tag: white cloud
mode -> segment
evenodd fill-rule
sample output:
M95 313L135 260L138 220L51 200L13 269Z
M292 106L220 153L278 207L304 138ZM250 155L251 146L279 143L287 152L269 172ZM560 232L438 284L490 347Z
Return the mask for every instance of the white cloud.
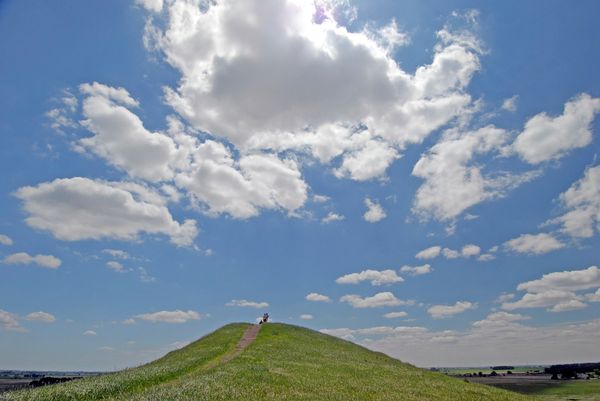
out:
M136 323L135 319L131 318L129 318L124 320L123 319L122 324L127 325L134 325Z
M519 284L517 289L532 292L540 292L552 289L559 289L567 291L576 291L600 287L600 269L596 266L591 266L585 269L549 273L543 275L541 279L531 281Z
M115 350L113 347L105 346L103 346L99 348L99 350L107 352L111 352Z
M153 191L142 185L125 182L110 182L79 177L64 179L58 179L33 187L29 186L18 189L15 195L23 201L23 207L28 216L25 220L30 227L50 232L58 239L70 241L107 238L126 240L136 240L142 232L150 234L163 234L169 236L172 243L179 245L191 245L198 232L195 220L186 220L183 224L175 221L164 204L162 198Z
M477 259L478 261L485 262L490 261L495 259L495 257L493 254L487 253L483 253L485 254L481 254Z
M477 156L500 152L507 144L510 134L506 131L490 125L476 130L463 133L458 129L450 129L445 132L441 140L425 153L415 165L411 174L426 180L417 191L413 207L413 212L423 218L435 218L442 221L449 221L454 219L469 208L484 201L503 197L510 190L538 176L540 172L534 171L518 175L507 172L498 171L486 175L479 164L474 163L473 159Z
M84 332L83 331L83 335L88 336L97 336L97 333L93 330L88 330Z
M408 316L407 312L401 311L397 311L399 312L390 312L383 315L384 317L389 319L394 318L400 318Z
M528 234L523 234L518 237L505 242L505 246L515 252L527 254L537 254L535 255L544 254L559 249L563 248L565 245L550 234L541 233L536 235Z
M452 305L435 305L429 308L428 308L427 312L435 319L447 318L457 314L459 314L471 309L475 309L478 305L467 301L459 301Z
M527 316L500 311L501 312L495 312L490 314L484 319L473 323L472 326L477 328L484 329L501 329L511 325L515 322L521 321L529 319Z
M312 200L317 203L324 203L330 200L331 199L330 197L325 195L321 195L315 194L314 196L313 194Z
M586 299L590 302L600 302L600 288L598 288L598 289L595 293L587 294L586 295Z
M395 271L389 269L380 271L368 269L357 273L353 273L342 276L336 279L336 283L341 284L357 284L363 281L370 281L371 285L376 286L405 281L401 277L397 275Z
M185 159L187 155L184 151L179 149L172 138L164 134L148 132L145 128L141 120L126 107L135 107L139 105L124 88L114 88L95 82L91 84L84 84L80 85L80 91L88 96L83 100L83 115L85 119L82 123L95 136L79 139L79 145L105 159L112 165L125 171L133 177L137 177L151 181L158 181L172 179L174 175L173 169L178 160Z
M155 13L159 13L162 10L163 6L163 0L135 0L136 4L140 5L147 9L147 10Z
M433 259L441 255L447 259L455 259L460 257L467 258L479 255L482 249L478 246L473 244L468 244L464 245L460 251L448 248L443 248L440 246L433 246L429 248L423 250L418 253L415 257L419 259Z
M25 319L29 321L37 321L47 323L52 323L56 320L54 315L41 311L38 312L33 312L24 317L26 318Z
M561 224L563 232L573 237L588 238L600 231L600 166L595 166L586 170L583 178L574 183L569 189L560 195L560 200L563 206L567 211L565 214L547 222L553 224Z
M145 268L141 267L138 267L137 270L140 280L145 283L151 283L156 282L156 278L152 276L147 272Z
M281 160L276 155L262 154L254 154L241 157L237 163L233 160L230 150L222 144L212 141L205 141L194 151L191 170L178 174L175 179L178 186L187 190L192 199L200 201L208 206L208 213L215 216L224 212L236 218L244 219L258 215L260 208L273 209L283 209L293 213L306 202L308 186L302 179L297 163L292 159Z
M349 303L352 307L357 308L369 308L391 306L407 305L409 301L403 301L395 297L394 293L388 292L381 292L369 297L362 297L358 295L351 294L342 296L339 301Z
M459 251L447 248L443 248L442 251L442 255L447 259L455 259L461 256L461 254Z
M423 264L425 265L415 266L404 265L400 269L401 272L405 272L411 275L411 276L422 275L430 273L432 269L430 264Z
M197 129L227 139L243 152L254 150L307 150L322 162L341 155L341 166L334 170L338 176L361 180L383 176L388 165L398 157L398 150L410 143L419 143L432 132L460 115L472 100L464 91L474 73L480 68L478 55L481 51L478 41L468 33L454 34L445 28L438 32L439 43L435 48L431 64L419 67L413 75L406 73L390 55L394 47L406 43L408 37L399 31L395 21L377 30L366 29L361 32L351 32L338 24L330 2L320 4L291 0L272 4L254 0L245 2L225 1L200 5L194 2L172 1L168 3L168 18L154 25L151 21L146 29L148 47L161 50L167 62L181 73L180 87L165 89L167 102ZM321 133L328 127L346 127L335 137ZM316 21L314 15L321 15L323 20ZM158 10L159 6L153 4L149 9Z
M121 263L116 261L108 261L106 264L107 268L108 268L117 272L118 272L122 273L127 271Z
M438 257L442 249L440 246L432 246L417 253L415 256L418 259L432 259Z
M587 146L592 140L591 125L595 116L600 110L600 98L592 98L588 94L582 93L565 104L563 114L557 117L551 117L544 113L540 113L528 120L523 131L519 135L512 146L520 157L531 164L535 164L562 157L567 154L570 150Z
M577 294L578 291L600 288L600 269L595 266L591 266L586 269L557 272L545 274L539 279L522 283L517 286L518 290L527 292L519 300L512 302L504 302L501 307L506 310L513 310L523 308L534 308L547 307L550 312L560 312L584 308L588 305L584 304L585 296Z
M303 314L298 317L302 320L312 320L314 318L313 315L309 314Z
M22 332L26 332L26 329L20 325L18 316L10 312L0 309L0 327L5 330L9 331Z
M337 221L341 221L345 219L345 217L344 216L333 212L329 212L327 216L322 219L322 222L326 224Z
M495 301L497 303L502 303L507 302L515 298L515 294L511 293L501 293L503 294L499 295Z
M103 249L102 252L107 254L113 257L113 258L122 259L124 260L131 259L131 255L125 251L121 250L113 249Z
M9 237L6 235L0 234L0 244L7 246L9 246L13 244L13 240Z
M517 110L518 98L519 98L518 94L504 100L501 107L502 109L507 111L514 112Z
M152 313L140 314L133 317L136 319L153 322L154 323L158 322L176 324L180 324L185 323L191 320L199 320L204 316L195 311L190 310L186 311L178 310L173 311L160 311Z
M364 202L368 210L364 213L363 217L365 221L372 223L378 222L386 218L386 213L379 203L377 203L368 198L366 198Z
M466 258L479 255L482 249L478 246L473 244L468 244L464 246L463 247L461 251L461 255Z
M27 253L23 252L19 252L10 255L4 258L3 263L8 264L29 264L34 263L41 267L52 269L57 269L62 263L60 259L52 255L43 255L39 254L34 256L32 256Z
M249 301L244 299L240 300L236 300L234 299L227 303L226 306L246 307L259 308L265 308L269 306L269 303L265 302L259 302Z
M331 300L328 296L316 293L312 292L314 293L310 293L306 296L306 300L316 302L330 302Z

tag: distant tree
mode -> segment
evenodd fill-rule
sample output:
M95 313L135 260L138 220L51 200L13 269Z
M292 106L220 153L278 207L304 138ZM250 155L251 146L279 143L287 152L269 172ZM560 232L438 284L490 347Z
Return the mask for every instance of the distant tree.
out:
M491 372L490 376L498 376L498 374L495 370Z
M552 380L557 380L559 379L557 373L553 373L551 379Z
M509 370L505 373L508 375L512 375L512 371L510 370Z

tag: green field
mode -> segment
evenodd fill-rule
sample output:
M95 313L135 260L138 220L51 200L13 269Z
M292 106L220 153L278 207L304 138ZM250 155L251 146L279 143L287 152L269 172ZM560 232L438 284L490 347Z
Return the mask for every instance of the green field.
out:
M559 384L547 386L543 388L533 388L529 389L525 387L520 390L525 393L536 395L540 400L547 401L600 401L600 380L572 380L574 381L562 382L557 383Z
M469 383L442 374L420 369L345 341L307 329L283 324L268 324L262 327L256 340L237 357L228 360L248 324L230 324L193 343L154 362L134 369L43 388L5 394L7 400L195 400L383 400L406 401L436 400L443 401L509 401L534 400L534 398L487 386Z

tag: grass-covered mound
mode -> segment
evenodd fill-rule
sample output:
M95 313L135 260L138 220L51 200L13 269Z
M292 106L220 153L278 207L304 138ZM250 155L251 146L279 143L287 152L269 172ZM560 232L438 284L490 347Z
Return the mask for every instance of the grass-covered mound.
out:
M262 327L256 340L238 356L227 362L229 353L233 352L247 325L243 324L230 324L203 338L150 364L116 373L28 391L9 393L8 400L219 400L378 400L411 401L430 400L475 401L496 400L515 401L532 399L525 396L481 385L472 384L440 374L420 369L345 341L307 329L283 324L267 324Z

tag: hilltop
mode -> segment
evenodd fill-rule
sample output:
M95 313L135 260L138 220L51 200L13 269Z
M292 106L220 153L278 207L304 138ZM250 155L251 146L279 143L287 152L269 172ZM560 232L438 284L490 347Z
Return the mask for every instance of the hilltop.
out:
M437 373L421 369L349 342L301 327L272 323L263 325L256 339L244 349L237 346L249 324L236 323L227 325L187 346L146 365L109 374L43 388L4 394L7 400L182 400L374 400L415 401L425 400L454 401L507 401L532 400L525 396L495 388L469 383Z

